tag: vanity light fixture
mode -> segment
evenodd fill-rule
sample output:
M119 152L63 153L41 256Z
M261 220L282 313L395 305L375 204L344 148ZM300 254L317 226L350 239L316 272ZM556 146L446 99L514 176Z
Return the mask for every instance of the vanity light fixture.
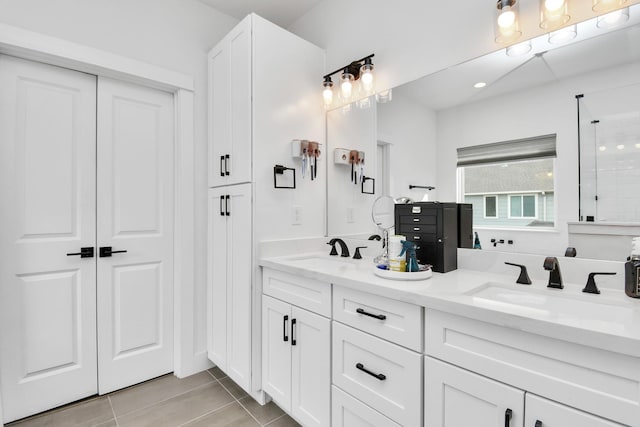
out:
M600 13L605 12L612 11L623 6L628 0L593 0L593 4L592 11Z
M569 26L549 33L548 39L549 43L554 44L562 44L567 42L575 38L577 34L577 27L574 23L574 25Z
M531 40L526 40L526 41L518 43L514 45L508 46L506 49L506 55L513 57L524 55L530 52L532 48Z
M351 63L323 76L323 99L325 108L330 108L333 103L333 84L331 76L341 72L339 84L339 98L344 103L349 103L356 92L356 82L360 82L360 95L369 95L373 93L374 87L374 66L371 59L375 54L371 54L361 59L351 62Z
M498 0L496 5L495 30L495 41L498 43L509 43L514 41L520 37L522 33L519 27L519 7L518 0Z
M486 82L478 82L474 84L473 87L477 89L483 88L487 85Z
M622 24L629 20L629 7L620 9L597 17L597 28L608 29L613 28Z
M569 13L569 0L540 0L540 27L547 30L555 29L561 27L569 21L571 17Z

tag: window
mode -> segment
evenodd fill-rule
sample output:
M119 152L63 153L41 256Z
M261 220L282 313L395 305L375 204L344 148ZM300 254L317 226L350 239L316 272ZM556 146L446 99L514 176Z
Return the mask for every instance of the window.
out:
M546 135L540 137L494 143L476 146L458 148L458 201L473 204L473 226L508 227L553 227L555 223L554 217L555 195L554 169L555 163L555 135Z
M509 195L509 218L537 218L537 197L534 195Z
M484 196L484 218L496 218L498 217L497 212L497 196Z

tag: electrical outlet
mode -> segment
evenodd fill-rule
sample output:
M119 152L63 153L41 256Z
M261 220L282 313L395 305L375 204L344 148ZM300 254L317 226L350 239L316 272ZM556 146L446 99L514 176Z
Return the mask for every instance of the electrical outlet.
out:
M302 207L300 206L293 206L292 211L292 225L301 225L302 223Z
M347 210L347 223L351 223L355 222L354 217L354 208L352 207L348 207Z

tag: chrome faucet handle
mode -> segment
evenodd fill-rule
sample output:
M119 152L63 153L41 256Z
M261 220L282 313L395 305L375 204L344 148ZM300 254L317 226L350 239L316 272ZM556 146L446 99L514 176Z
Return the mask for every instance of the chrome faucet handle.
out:
M588 279L585 288L581 291L587 293L600 294L600 292L595 282L594 276L597 275L615 275L618 273L612 272L593 272L588 275Z
M520 274L517 280L516 279L516 283L520 284L531 285L532 283L531 279L529 278L526 266L518 264L507 262L505 262L505 264L513 266L520 267Z

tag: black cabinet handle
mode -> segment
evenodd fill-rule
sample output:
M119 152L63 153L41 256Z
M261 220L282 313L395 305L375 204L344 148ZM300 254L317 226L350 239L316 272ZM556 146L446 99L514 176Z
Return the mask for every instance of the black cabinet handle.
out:
M542 423L540 420L536 420L535 427L542 427L543 424Z
M286 315L283 318L283 341L285 341L285 342L289 340L289 338L287 335L287 324L289 317L290 316Z
M128 251L126 250L122 250L114 251L113 252L112 247L108 246L104 247L100 247L99 250L99 257L110 257L115 253L125 253Z
M372 372L367 369L366 369L362 363L356 363L356 368L372 376L381 381L385 380L386 376L385 375L380 373L378 374Z
M356 311L357 313L372 317L380 320L384 320L386 319L386 315L378 314L374 314L366 312L365 310L361 308L357 308Z
M291 345L294 346L296 345L295 330L296 320L294 317L291 321Z
M226 195L225 198L225 214L226 216L230 216L230 207L229 209L230 201L230 195Z
M225 176L224 169L225 158L224 156L220 156L220 176L223 177Z
M220 198L220 208L219 206L220 214L221 216L225 216L225 213L223 209L224 198L225 197L221 195Z
M512 416L512 410L508 408L505 412L505 427L509 427Z
M77 253L68 253L65 255L70 256L79 256L82 258L90 258L94 257L94 248L92 247L81 247L81 251Z
M225 175L228 176L230 175L229 169L229 165L228 164L230 159L230 155L228 154L227 153L224 157L225 169Z

